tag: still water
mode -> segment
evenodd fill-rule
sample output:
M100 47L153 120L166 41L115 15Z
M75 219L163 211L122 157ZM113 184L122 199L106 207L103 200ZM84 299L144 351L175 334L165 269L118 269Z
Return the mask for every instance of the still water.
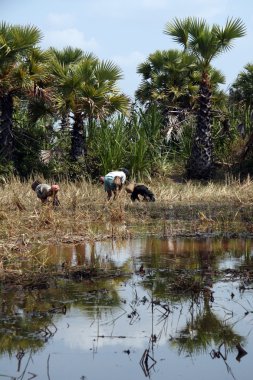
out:
M161 239L150 237L135 240L113 241L89 244L54 246L46 248L50 255L49 265L53 265L59 269L73 266L102 268L104 273L114 273L109 277L101 276L97 278L72 280L64 278L53 279L50 288L2 286L0 292L0 379L96 380L108 378L115 380L143 379L147 378L163 380L172 379L229 379L248 380L252 369L252 355L253 347L252 330L253 326L252 271L253 240L199 239Z

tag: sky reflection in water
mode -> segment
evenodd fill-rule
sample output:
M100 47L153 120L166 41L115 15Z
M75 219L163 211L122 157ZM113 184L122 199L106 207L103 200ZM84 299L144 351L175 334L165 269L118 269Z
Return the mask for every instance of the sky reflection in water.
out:
M251 369L252 335L252 300L251 280L253 243L249 240L187 239L158 239L150 237L132 241L96 243L92 245L60 246L49 247L51 263L58 266L65 265L99 266L107 270L118 268L128 273L125 277L75 282L61 279L49 289L23 291L9 288L1 290L0 377L8 379L30 379L34 378L54 380L95 379L139 379L148 377L161 380L171 378L193 378L211 380L215 378L247 380ZM238 343L249 353L238 359ZM192 284L203 284L200 291L188 291ZM54 307L60 312L47 313ZM61 312L62 305L66 306L66 313ZM139 271L142 264L145 272ZM180 289L177 284L185 284ZM240 276L237 271L242 268Z

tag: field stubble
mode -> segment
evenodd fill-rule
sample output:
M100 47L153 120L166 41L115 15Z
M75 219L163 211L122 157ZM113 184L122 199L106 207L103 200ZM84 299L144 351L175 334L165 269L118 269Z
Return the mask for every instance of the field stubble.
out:
M173 236L196 236L222 234L229 236L242 235L249 236L253 235L253 182L249 179L242 183L238 181L232 181L225 183L209 183L203 184L191 182L176 183L168 179L162 180L153 180L146 184L151 188L155 195L157 202L132 202L128 193L123 190L117 200L108 202L103 188L100 184L84 181L75 183L65 182L60 183L59 197L61 206L55 208L49 203L43 206L31 187L31 181L23 183L16 179L3 185L0 190L0 271L6 275L8 270L12 273L20 271L19 267L22 260L33 260L36 264L37 271L41 272L41 268L45 268L46 258L42 255L34 261L34 247L49 244L78 243L82 241L92 242L97 240L134 238L143 234L151 234L165 238Z

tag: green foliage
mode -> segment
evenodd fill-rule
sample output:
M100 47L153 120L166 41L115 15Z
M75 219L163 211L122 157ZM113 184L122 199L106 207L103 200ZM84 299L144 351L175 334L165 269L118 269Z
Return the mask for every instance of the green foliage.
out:
M110 61L100 61L93 53L81 55L79 51L69 48L62 51L51 49L51 58L49 70L54 80L53 84L55 96L54 97L57 110L66 119L67 115L72 114L74 119L71 146L71 159L78 161L80 157L88 152L85 135L83 139L85 124L90 125L92 120L100 119L102 120L113 115L117 112L128 112L129 100L125 95L121 93L117 85L117 81L122 78L122 71L117 65Z
M231 88L229 96L229 103L226 95L218 89L218 83L224 83L224 76L209 64L217 56L231 48L234 39L245 35L245 28L240 19L228 19L224 28L214 25L210 28L203 19L189 18L183 20L176 19L166 25L165 34L169 35L183 47L183 51L173 50L155 51L146 61L138 66L138 73L142 75L142 82L136 92L137 99L143 108L135 106L129 116L129 99L121 93L115 82L122 78L122 70L111 61L101 61L91 53L69 47L59 50L52 48L45 53L36 46L41 39L41 32L33 26L24 27L0 23L0 66L2 94L8 94L9 112L5 114L4 99L0 96L1 111L0 132L3 143L7 141L4 148L9 150L8 160L1 158L0 167L0 175L7 176L14 174L23 177L28 177L36 173L48 178L95 178L99 175L123 166L129 169L133 177L139 179L156 175L168 175L175 168L183 167L191 155L196 122L195 118L199 86L201 79L209 78L206 83L212 92L212 133L214 153L218 161L235 162L252 131L252 64L247 64ZM71 156L71 142L73 145L73 125L77 135L83 133L83 138L78 139L78 144L83 144L84 157ZM47 151L50 159L44 163L41 159L41 150ZM176 113L180 114L181 109L183 117L174 123L173 118ZM239 133L238 125L244 125L244 137ZM166 141L166 133L171 127L175 129ZM9 131L8 142L5 138L4 131ZM202 76L203 72L209 76Z
M136 98L143 104L159 104L161 109L165 109L168 107L178 107L187 108L193 103L198 90L197 75L197 67L195 58L187 53L176 50L168 50L160 51L158 50L150 55L145 62L140 64L137 69L137 72L142 75L142 81L136 92Z
M92 139L89 139L90 143L89 147L89 151L92 157L96 158L96 162L98 162L98 169L101 174L105 174L111 170L115 170L120 167L127 166L127 150L129 142L129 136L126 132L126 125L127 121L123 116L119 115L119 116L106 120L102 121L99 125L93 126L92 131Z
M240 107L245 106L251 110L253 109L253 64L247 64L242 72L240 72L235 81L232 85L230 89L230 100L232 104L236 104Z
M151 107L146 111L139 109L133 114L130 122L128 134L131 138L129 148L129 160L132 173L138 178L145 176L151 176L156 159L161 155L162 146L161 146L163 138L161 134L161 128L162 126L160 113L156 107Z
M135 110L130 119L120 116L104 121L92 128L92 138L90 141L89 150L94 158L96 158L95 163L99 169L100 175L109 171L123 166L128 168L136 178L140 178L144 176L151 176L153 172L158 170L157 168L162 152L163 137L161 133L161 116L159 112L155 107L151 107L147 112L140 109Z
M181 132L178 137L178 138L170 141L167 145L168 152L170 159L176 162L186 163L190 155L192 146L192 142L195 131L195 116L191 115L187 115L189 116L182 122L181 128Z
M188 17L182 20L175 18L172 22L168 22L165 27L164 33L172 37L174 41L180 44L184 49L186 51L192 54L196 57L202 70L204 71L208 70L210 64L213 59L232 48L233 39L244 37L246 33L246 27L240 18L228 18L225 25L223 28L215 24L210 27L204 19L193 17Z
M214 143L211 131L211 112L212 108L211 99L212 91L211 80L211 67L212 61L224 52L228 51L231 47L234 39L242 37L246 34L246 28L240 18L228 19L224 28L219 27L216 23L210 27L205 20L194 17L189 17L181 20L176 18L172 21L166 24L164 32L181 45L188 54L193 55L196 59L197 65L201 73L200 88L198 100L198 113L196 130L193 140L191 154L186 166L188 178L195 179L210 179L213 173L214 149ZM223 79L219 72L218 78Z
M44 176L46 173L46 166L42 162L40 158L41 150L47 138L47 132L43 126L38 124L31 124L29 120L28 113L25 107L21 107L21 111L14 114L13 134L14 144L13 159L13 163L15 167L15 173L22 177L29 177L32 173L37 172L42 173Z
M12 161L7 162L3 160L1 160L0 165L0 176L4 178L12 177L15 173L15 169Z

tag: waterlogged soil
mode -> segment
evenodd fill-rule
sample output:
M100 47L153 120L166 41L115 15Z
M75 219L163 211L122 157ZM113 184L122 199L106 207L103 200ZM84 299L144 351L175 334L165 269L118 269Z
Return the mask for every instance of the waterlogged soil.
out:
M8 379L52 379L57 380L102 379L106 378L123 380L149 378L163 380L170 378L177 379L230 379L247 380L252 369L251 356L253 345L252 331L253 253L253 240L247 237L239 238L206 236L184 237L169 235L169 225L164 224L158 236L146 235L139 237L70 244L46 245L38 246L34 261L41 259L41 271L58 274L43 283L3 282L0 291L0 377ZM20 270L26 269L32 271L32 265L24 261Z
M143 236L170 237L174 236L189 237L240 237L253 237L253 206L242 202L226 203L208 203L204 201L197 204L182 202L171 203L159 201L155 202L143 202L127 203L115 201L110 203L106 202L99 204L90 202L85 205L74 205L67 207L62 206L52 209L52 205L42 205L36 203L36 207L29 208L17 202L12 203L8 210L0 209L0 277L1 275L1 261L4 265L2 258L10 251L13 256L20 252L30 252L36 245L47 244L74 243L98 241L129 239L139 238Z
M146 221L148 225L154 227L153 233L164 234L170 234L184 236L196 236L208 234L208 236L212 235L229 236L245 236L253 237L253 206L233 203L206 203L206 202L195 204L178 204L170 205L159 202L159 204L148 204L148 206L142 203L137 205L136 207L130 206L130 214L132 218L130 221L134 220L134 224L138 225L137 232L140 227L140 221ZM161 226L166 228L162 230Z

